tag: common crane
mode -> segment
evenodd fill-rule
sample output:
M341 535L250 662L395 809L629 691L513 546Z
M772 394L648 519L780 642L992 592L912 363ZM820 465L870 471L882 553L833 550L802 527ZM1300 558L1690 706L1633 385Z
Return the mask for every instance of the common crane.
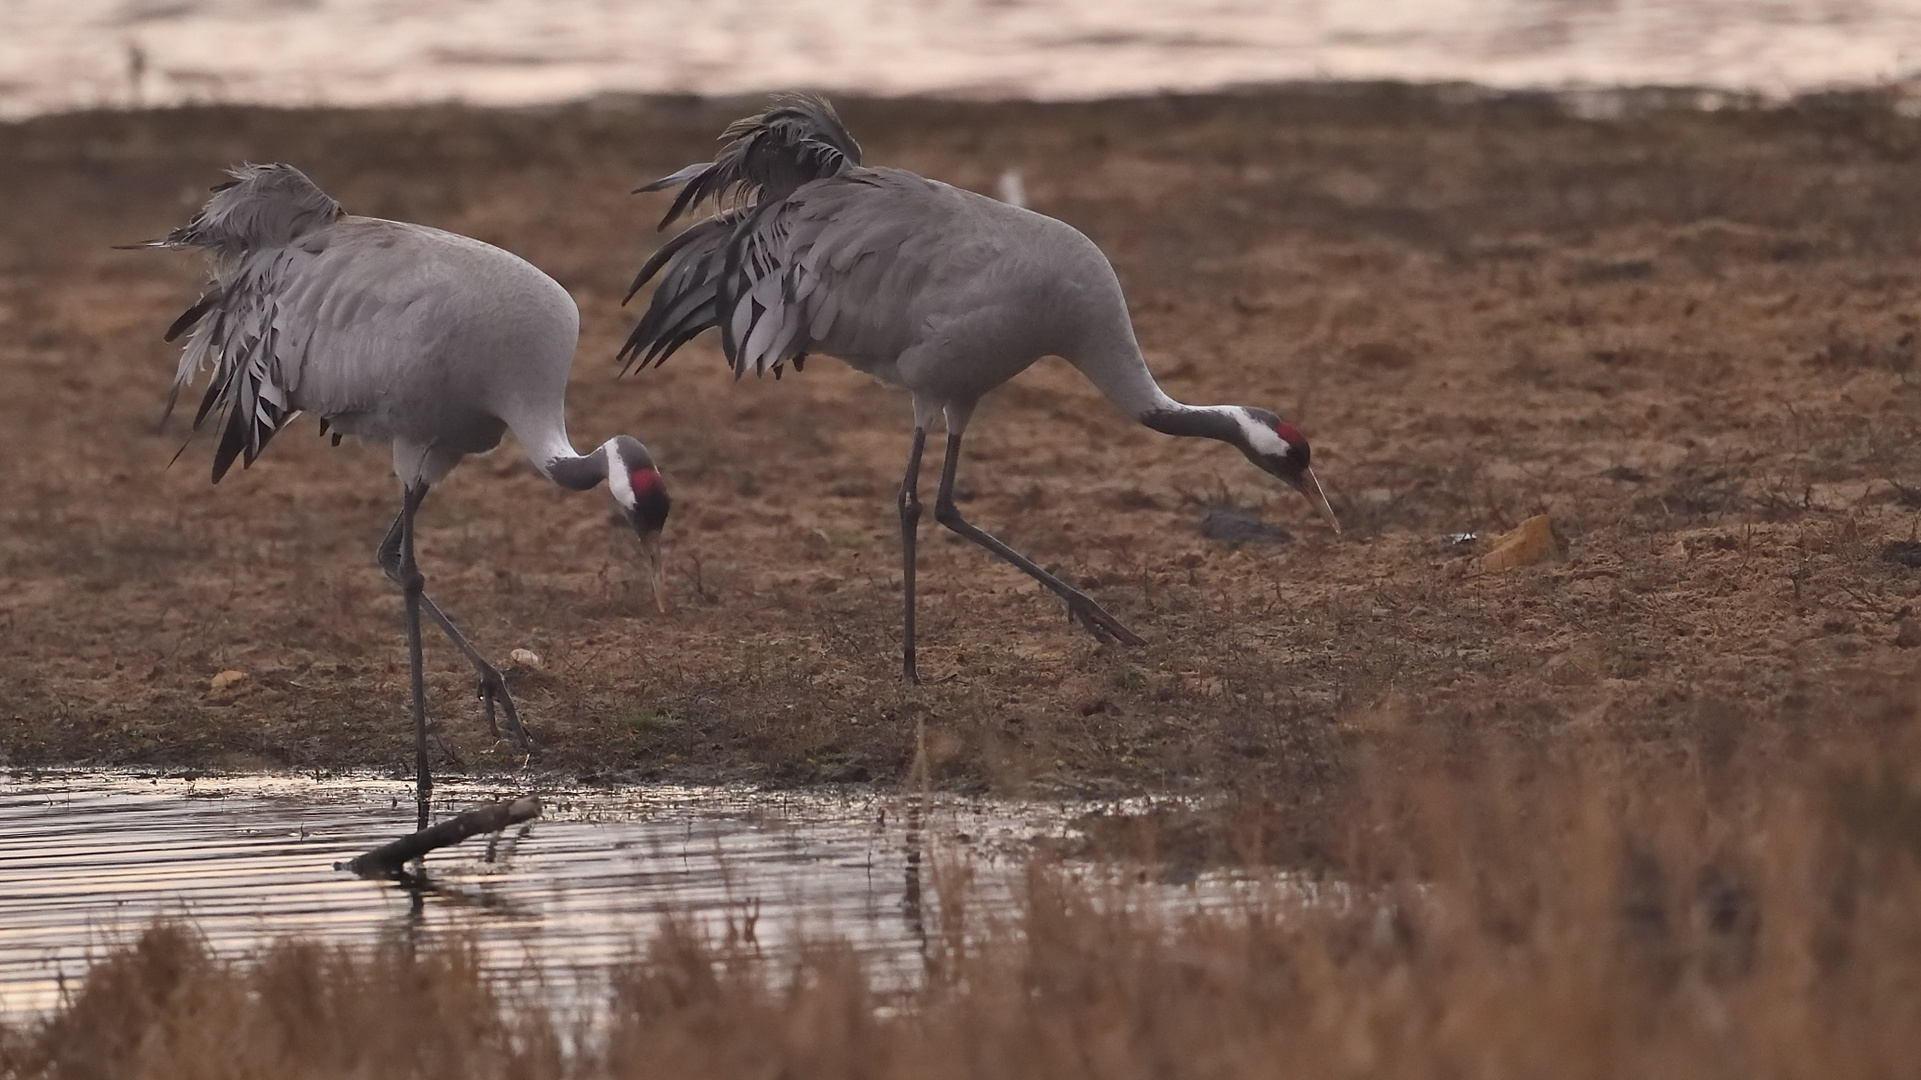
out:
M650 303L619 354L624 370L657 365L698 334L714 327L737 379L824 353L911 392L915 427L899 497L904 599L903 675L915 682L915 545L921 506L916 489L927 428L937 415L944 418L948 441L934 515L940 523L1016 566L1061 597L1075 618L1098 639L1143 643L1098 603L962 517L953 496L962 436L980 398L1048 354L1065 358L1122 411L1161 433L1217 439L1237 447L1255 465L1303 492L1338 532L1338 524L1310 465L1310 445L1297 429L1269 410L1239 405L1191 406L1163 393L1142 359L1116 273L1094 242L1062 221L898 169L862 167L860 149L827 100L789 94L725 129L716 160L689 166L636 190L681 189L659 226L663 228L710 198L717 212L668 240L639 270L627 298L659 274Z
M215 412L222 413L211 478L217 483L237 460L250 467L271 438L303 411L317 415L321 433L387 443L403 490L400 512L376 551L379 565L404 592L421 825L430 792L420 619L424 610L474 667L490 730L497 736L496 705L519 746L532 745L501 675L426 594L415 556L415 517L427 493L467 455L491 451L511 429L536 470L563 489L587 490L604 480L651 562L656 603L663 602L658 540L671 504L659 470L640 440L619 434L583 457L566 433L564 396L578 334L578 310L565 288L521 258L484 242L425 226L344 214L341 206L294 166L271 164L235 167L192 222L138 248L202 249L212 262L212 284L164 335L169 342L189 333L167 403L168 412L205 365L214 370L192 424L196 430Z

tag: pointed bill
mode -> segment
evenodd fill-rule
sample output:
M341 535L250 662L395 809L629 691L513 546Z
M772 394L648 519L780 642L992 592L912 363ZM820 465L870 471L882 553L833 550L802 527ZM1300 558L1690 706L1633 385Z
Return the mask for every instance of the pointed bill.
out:
M1296 486L1315 506L1323 518L1336 534L1341 533L1341 527L1319 481L1310 468L1303 470Z
M656 608L663 615L669 613L666 589L665 566L661 548L661 538L659 532L641 537L642 555Z

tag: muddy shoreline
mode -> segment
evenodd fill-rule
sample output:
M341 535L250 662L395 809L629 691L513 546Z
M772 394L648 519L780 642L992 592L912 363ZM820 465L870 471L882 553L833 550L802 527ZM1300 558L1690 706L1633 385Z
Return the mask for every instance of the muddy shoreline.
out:
M873 163L901 165L980 191L1017 168L1034 207L1078 225L1115 260L1151 364L1175 397L1274 407L1306 431L1347 532L1339 538L1231 450L1137 430L1060 363L1046 361L982 405L961 477L968 515L1090 591L1150 644L1100 647L1026 579L943 535L922 532L922 688L898 683L898 554L892 498L908 443L906 398L824 358L783 380L731 382L705 340L656 371L616 382L611 357L636 313L618 304L665 203L627 190L708 152L717 129L752 102L638 98L543 110L215 108L63 115L0 126L0 766L135 764L162 769L409 767L399 603L371 555L398 502L381 450L328 446L301 420L251 470L208 485L209 444L155 423L176 353L159 335L198 290L190 259L109 249L183 222L227 163L296 162L353 211L450 227L522 253L572 290L584 314L569 420L581 446L625 430L647 440L674 484L669 616L657 615L604 495L555 492L508 447L460 468L422 512L421 560L431 591L492 656L529 648L542 662L511 676L539 749L531 760L488 740L459 656L428 643L439 766L482 774L530 767L576 778L892 783L905 773L921 721L941 784L1011 793L1226 790L1309 803L1340 785L1358 748L1617 742L1643 753L1711 756L1732 742L1791 758L1835 729L1906 714L1921 574L1900 557L1921 506L1915 347L1921 126L1872 96L1810 99L1785 108L1700 112L1651 100L1614 119L1581 119L1544 96L1478 98L1384 85L1058 105L846 100L842 110ZM1549 565L1478 573L1475 541L1549 513L1563 549ZM1201 521L1220 506L1254 514L1288 535L1281 544L1227 544L1202 536Z

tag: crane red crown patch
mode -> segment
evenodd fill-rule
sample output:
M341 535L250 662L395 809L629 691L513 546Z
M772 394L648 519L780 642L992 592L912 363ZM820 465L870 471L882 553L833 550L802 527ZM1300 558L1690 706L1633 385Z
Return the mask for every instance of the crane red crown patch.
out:
M1285 442L1294 447L1299 447L1306 444L1306 440L1302 433L1292 425L1284 421L1278 421L1275 428L1277 435Z
M645 496L661 485L661 477L657 470L651 467L642 466L633 470L630 476L630 484L636 496Z

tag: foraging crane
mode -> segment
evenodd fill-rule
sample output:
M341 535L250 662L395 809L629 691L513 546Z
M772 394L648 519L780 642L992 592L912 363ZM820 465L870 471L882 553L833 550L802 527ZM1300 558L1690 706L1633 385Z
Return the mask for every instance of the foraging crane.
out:
M829 354L913 394L914 430L899 502L903 564L905 677L918 682L915 667L915 547L919 516L918 478L927 427L938 414L946 421L947 446L935 511L938 522L1014 565L1063 598L1073 616L1098 639L1143 643L1098 604L959 515L952 498L962 436L981 397L1048 354L1065 358L1119 408L1157 432L1216 439L1239 448L1255 465L1302 491L1338 532L1338 525L1310 465L1310 446L1298 430L1267 410L1242 406L1190 406L1163 393L1144 363L1115 272L1093 241L1063 222L898 169L861 167L859 147L825 99L793 94L726 128L716 160L689 166L637 190L681 189L659 226L663 228L710 197L718 211L665 243L638 272L628 297L659 273L661 281L619 355L625 370L659 364L697 334L716 326L735 376L802 364L809 353Z
M564 395L578 335L578 310L562 286L523 259L480 241L425 226L343 214L342 207L293 166L273 164L236 167L190 224L134 248L203 249L212 262L212 284L164 335L169 343L190 330L167 403L169 414L182 391L209 362L214 371L192 424L197 431L215 409L224 411L211 477L216 484L236 460L249 467L271 438L303 411L318 415L321 433L391 444L394 471L404 489L401 511L376 551L379 565L404 592L421 825L431 787L427 758L420 618L423 609L474 667L490 730L497 738L496 705L519 746L532 745L502 677L426 594L415 558L415 516L427 493L467 455L491 451L510 428L536 470L562 488L586 491L606 479L615 501L652 562L656 603L663 603L658 540L670 507L665 485L647 449L632 436L618 435L585 456L577 454L565 430Z

